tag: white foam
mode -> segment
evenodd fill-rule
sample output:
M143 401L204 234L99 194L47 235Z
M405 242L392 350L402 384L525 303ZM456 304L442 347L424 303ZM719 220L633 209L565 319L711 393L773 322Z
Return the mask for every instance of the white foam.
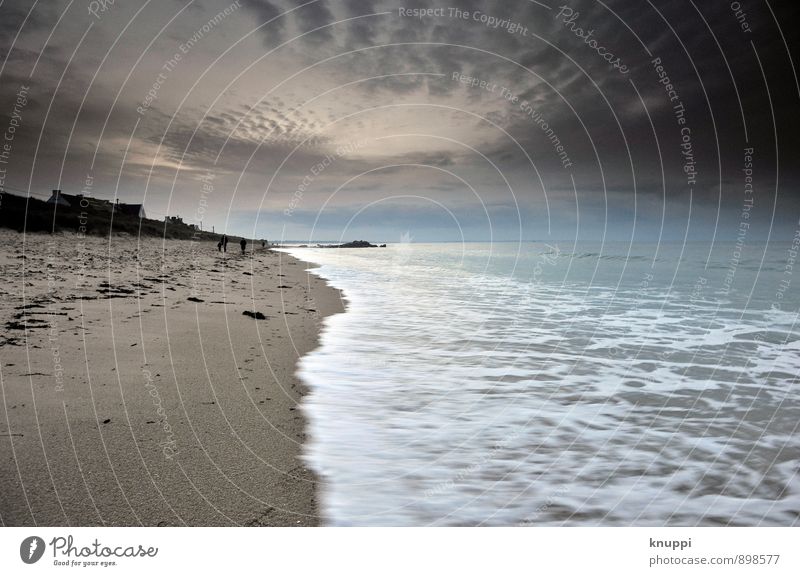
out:
M306 458L323 479L323 510L329 523L338 525L517 524L756 524L785 525L797 523L800 507L798 422L800 389L792 375L799 373L797 314L754 307L728 299L692 300L689 296L697 273L693 268L670 287L674 270L662 271L667 285L641 290L639 273L628 275L625 259L610 258L599 272L592 258L542 263L536 247L520 261L515 259L517 247L476 248L441 245L406 245L377 250L290 250L298 256L322 264L316 272L344 291L350 302L348 313L328 318L321 347L302 360L300 373L312 389L305 402L311 434ZM770 289L770 278L758 279Z

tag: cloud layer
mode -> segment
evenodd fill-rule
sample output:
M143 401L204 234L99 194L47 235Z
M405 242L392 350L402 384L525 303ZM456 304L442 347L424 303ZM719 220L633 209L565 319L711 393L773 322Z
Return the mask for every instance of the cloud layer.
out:
M203 177L212 172L216 188L204 225L255 236L323 239L382 232L389 241L409 229L416 239L455 239L454 217L471 239L630 238L704 237L718 229L732 238L744 198L744 151L753 148L754 229L765 236L771 230L791 231L797 222L798 88L788 30L778 28L796 16L795 7L736 3L579 1L566 4L526 0L425 2L242 0L234 2L117 2L94 16L84 3L4 3L0 9L0 132L11 125L20 86L29 88L6 168L6 190L43 197L54 187L77 193L92 175L97 196L145 202L149 214L195 214Z

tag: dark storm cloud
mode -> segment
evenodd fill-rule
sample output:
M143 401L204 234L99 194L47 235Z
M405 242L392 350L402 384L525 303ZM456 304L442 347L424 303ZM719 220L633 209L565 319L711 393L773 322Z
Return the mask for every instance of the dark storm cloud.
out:
M620 3L611 6L656 56L661 57L689 115L697 155L702 157L704 169L696 198L704 199L720 178L729 183L739 167L723 161L722 175L717 167L718 143L723 157L738 158L745 141L738 102L718 41L732 69L748 123L750 141L760 149L764 162L775 162L771 155L772 121L769 102L755 55L727 3L715 3L702 14L717 35L716 41L695 9L683 1L659 5L661 13L640 4ZM554 30L550 41L575 60L575 64L553 48L529 47L519 53L518 61L546 79L553 88L540 85L521 91L521 98L541 103L541 111L585 167L576 173L597 180L602 165L609 186L640 191L658 191L659 157L647 118L630 83L611 73L581 42L562 28ZM657 128L668 176L667 195L686 195L686 186L678 185L681 175L675 152L680 143L669 103L656 78L647 53L636 38L611 12L592 2L569 3L573 10L580 13L577 23L623 55L631 70L630 79L644 96ZM795 95L790 67L777 34L765 34L760 51L775 55L761 61L772 84L773 98L787 101L773 106L786 111ZM509 115L508 129L529 150L544 151L542 139L518 113ZM787 117L789 126L779 127L787 159L797 151L796 120ZM767 14L761 13L750 20L755 29L775 29ZM493 151L500 158L514 156L524 163L524 157L514 154L515 145L507 143ZM566 102L578 113L598 149L596 158L587 136ZM506 81L522 90L528 80L520 70L517 83L507 74ZM783 177L796 183L796 168L788 165ZM470 67L468 71L490 69L483 63ZM559 105L559 92L567 101ZM635 160L631 168L628 149ZM665 21L675 28L674 34Z
M309 4L303 0L295 0L295 3L300 7L293 12L294 23L300 34L305 34L304 41L314 45L320 45L331 41L333 37L333 32L331 24L335 21L334 16L328 6L330 2L324 1Z
M281 42L284 36L285 22L285 17L280 17L283 12L275 3L265 0L250 0L244 4L245 8L255 15L255 23L260 26L264 26L260 30L260 35L267 46L271 47L276 45Z
M2 7L2 18L0 18L0 58L5 59L12 42L17 38L33 31L49 29L58 20L58 12L54 4L46 3L39 3L32 12L33 1L21 2L5 2Z
M574 202L573 177L579 192L578 203L605 218L607 199L612 197L617 219L632 218L635 205L677 210L691 201L714 212L718 204L733 214L742 207L742 149L755 148L760 210L770 210L776 181L788 213L798 197L798 95L794 71L775 20L765 4L743 3L748 33L728 2L559 0L543 6L527 0L359 1L243 0L233 14L209 27L208 22L231 2L195 2L151 45L156 32L186 3L153 3L136 19L130 20L140 5L116 3L99 21L90 20L83 6L72 6L45 47L46 39L67 2L39 3L25 22L31 1L0 5L0 56L9 58L0 80L0 130L9 123L17 89L28 81L32 87L14 151L16 162L7 182L27 183L36 144L42 136L32 181L46 191L65 160L64 186L78 187L97 151L94 170L114 183L127 148L123 194L138 194L152 170L151 187L170 185L178 164L193 174L213 163L220 174L256 183L252 198L243 190L241 203L254 204L260 187L289 155L277 179L285 196L307 175L311 166L343 142L362 138L372 143L336 161L319 176L304 201L312 205L352 176L384 165L420 163L450 169L480 186L482 195L496 203L511 202L489 163L456 141L481 151L504 172L532 213L546 190L556 207ZM403 185L397 177L407 173L400 169L363 177L335 210L352 212L370 194L379 199L409 188L449 199L458 186L421 171ZM698 174L695 186L687 186L681 133L671 101L651 60L659 57L685 113ZM514 33L474 17L402 17L398 8L452 8L525 28ZM162 65L206 25L207 29L173 72L164 72ZM575 32L579 29L620 59L628 73L615 69ZM773 6L788 42L798 7L784 3ZM452 79L455 72L508 90L517 100ZM161 73L165 77L145 115L135 111ZM94 28L72 62L68 59L89 24ZM423 134L416 143L383 138L396 134ZM229 56L206 70L218 56L241 39ZM567 168L559 156L554 137L570 157ZM130 24L116 49L108 52L118 32ZM202 72L207 75L193 93L184 94ZM90 89L91 79L104 56L109 56ZM260 62L267 50L292 40ZM577 14L569 23L559 12Z

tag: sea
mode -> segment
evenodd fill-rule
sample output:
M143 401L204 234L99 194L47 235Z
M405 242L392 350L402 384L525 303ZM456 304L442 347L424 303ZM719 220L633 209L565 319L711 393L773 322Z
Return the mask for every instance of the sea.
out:
M586 244L562 243L417 243L407 237L385 248L352 249L286 248L289 253L317 265L312 271L345 293L347 312L326 318L320 346L300 360L299 374L311 390L302 402L310 432L304 456L321 481L321 512L325 523L336 526L709 526L800 525L800 327L800 265L795 268L798 246L787 243Z

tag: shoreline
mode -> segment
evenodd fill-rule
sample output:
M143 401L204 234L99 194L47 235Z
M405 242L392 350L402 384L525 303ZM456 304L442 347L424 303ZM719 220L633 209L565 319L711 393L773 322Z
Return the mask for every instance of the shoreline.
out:
M316 266L287 254L258 247L244 256L231 244L227 256L218 253L214 242L129 237L96 238L62 234L22 234L2 229L0 239L9 247L0 257L6 298L0 307L0 316L5 328L0 353L0 482L0 520L3 525L94 525L195 526L252 525L317 526L317 479L302 459L308 424L299 405L308 389L296 374L300 358L318 346L324 317L344 311L342 294L309 270Z

